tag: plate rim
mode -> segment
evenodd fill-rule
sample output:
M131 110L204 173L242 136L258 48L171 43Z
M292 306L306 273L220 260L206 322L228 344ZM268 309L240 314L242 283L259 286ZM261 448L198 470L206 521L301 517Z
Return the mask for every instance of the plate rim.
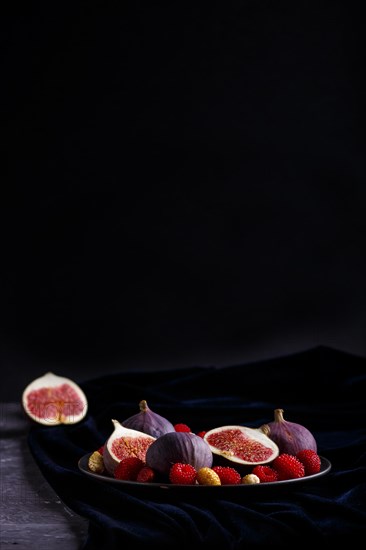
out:
M255 484L235 484L215 486L214 485L184 484L173 484L165 482L148 482L144 483L133 481L119 480L106 475L93 472L87 468L88 460L92 453L90 452L83 455L78 461L78 468L83 474L103 483L108 483L119 487L144 489L165 490L190 490L195 489L200 491L205 490L218 490L218 488L226 490L236 490L246 488L269 488L283 486L295 485L308 482L322 477L331 471L332 467L330 460L319 454L321 461L321 470L317 473L300 478L285 480L270 482L263 482Z

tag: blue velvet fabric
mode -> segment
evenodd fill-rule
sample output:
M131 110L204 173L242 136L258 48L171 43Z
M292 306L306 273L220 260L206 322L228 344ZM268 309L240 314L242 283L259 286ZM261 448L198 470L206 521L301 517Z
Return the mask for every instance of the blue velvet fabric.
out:
M194 547L236 549L268 545L295 546L302 544L356 543L359 536L366 533L366 400L366 359L325 348L316 348L288 356L242 365L223 367L191 367L183 369L145 373L131 372L104 376L81 384L89 400L89 409L86 419L77 425L54 427L33 426L29 433L29 445L35 460L49 483L69 507L89 520L89 533L83 549L143 548L152 547L182 549ZM122 421L138 411L138 401L146 399L151 409L174 422L186 422L194 432L233 423L255 427L272 420L274 408L284 408L286 419L307 426L316 437L319 454L330 460L333 469L322 477L300 484L285 485L259 490L244 490L221 497L219 487L216 496L202 497L196 489L178 495L172 491L126 490L116 485L96 481L78 470L78 459L103 444L112 429L111 419L116 418Z

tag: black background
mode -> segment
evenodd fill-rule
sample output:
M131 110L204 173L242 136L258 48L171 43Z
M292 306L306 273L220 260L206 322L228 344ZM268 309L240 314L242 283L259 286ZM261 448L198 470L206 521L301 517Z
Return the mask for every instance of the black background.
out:
M51 367L80 378L111 369L166 368L196 364L233 364L324 345L366 356L365 335L365 130L364 27L360 2L282 2L237 0L223 3L123 2L119 10L108 4L40 2L1 19L2 53L2 81L1 102L4 135L1 202L1 337L7 384L2 393L11 398L34 376Z

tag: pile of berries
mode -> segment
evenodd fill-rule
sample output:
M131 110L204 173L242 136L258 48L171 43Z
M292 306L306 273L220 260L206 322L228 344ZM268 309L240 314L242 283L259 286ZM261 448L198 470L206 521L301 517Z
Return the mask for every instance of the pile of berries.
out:
M253 467L251 472L242 476L235 467L215 465L211 468L205 467L197 470L190 464L178 462L171 466L169 474L169 483L183 485L230 485L243 484L266 483L300 478L318 473L321 467L321 459L315 451L306 448L295 455L282 453L269 464L259 465ZM156 472L140 459L132 456L122 460L115 469L114 474L115 479L145 483L150 483L156 481ZM96 465L103 465L103 446L91 455ZM90 461L89 465L93 471L99 471ZM104 470L99 470L100 474Z
M318 454L314 451L309 449L305 449L294 455L283 453L273 460L270 465L258 465L254 467L250 473L242 477L238 471L233 467L225 466L214 466L211 468L202 468L196 472L194 467L188 464L177 463L173 465L170 470L169 480L173 484L191 484L212 485L226 485L243 484L264 483L302 478L319 472L321 467L321 460Z
M261 482L268 482L281 481L300 478L318 473L321 468L321 460L319 456L314 450L309 449L305 449L300 451L295 455L284 453L280 454L270 465L258 465L254 467L252 473L258 476Z

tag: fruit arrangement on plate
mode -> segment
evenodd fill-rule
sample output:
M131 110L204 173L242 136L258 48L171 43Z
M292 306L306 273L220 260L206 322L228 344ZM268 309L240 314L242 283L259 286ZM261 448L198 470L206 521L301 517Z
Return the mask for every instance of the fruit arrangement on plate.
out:
M193 433L188 425L181 423L173 425L170 421L150 409L146 401L142 400L139 404L139 412L124 421L112 420L114 428L104 445L90 454L88 461L88 467L91 472L112 477L118 480L146 483L165 482L175 485L228 485L268 483L302 478L321 472L321 458L317 452L317 443L312 433L302 425L284 420L283 409L275 409L274 420L258 428L236 425L220 426L203 432Z
M230 485L267 483L299 479L319 473L321 469L321 458L318 454L316 438L305 426L285 420L283 409L275 409L273 420L257 428L240 425L226 425L195 433L184 423L174 424L151 409L145 400L140 400L139 411L123 421L112 419L113 429L109 437L101 447L91 452L88 458L87 467L90 472L118 480L146 483L167 482L173 485ZM87 397L74 381L49 372L29 384L23 392L22 401L24 410L31 419L44 425L75 424L85 417L88 407Z

